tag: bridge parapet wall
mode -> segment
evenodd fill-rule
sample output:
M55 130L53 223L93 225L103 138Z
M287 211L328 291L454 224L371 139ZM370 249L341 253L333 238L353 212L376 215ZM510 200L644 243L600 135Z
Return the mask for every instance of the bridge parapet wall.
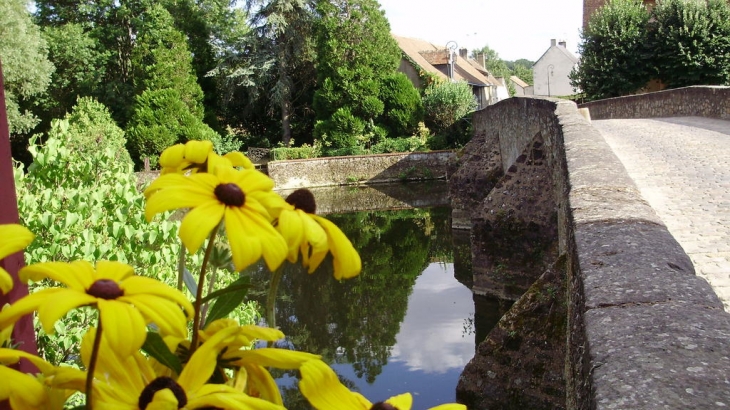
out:
M582 104L579 108L588 108L592 119L619 119L697 116L730 120L730 87L716 86L692 86L650 93L605 99Z
M486 133L498 137L505 170L513 164L515 155L539 132L544 140L556 192L560 251L567 258L568 302L568 325L566 367L567 409L648 408L713 408L727 403L730 333L730 317L708 283L696 275L690 259L641 195L621 163L600 134L579 113L574 103L552 99L513 98L476 113L474 117L475 135Z

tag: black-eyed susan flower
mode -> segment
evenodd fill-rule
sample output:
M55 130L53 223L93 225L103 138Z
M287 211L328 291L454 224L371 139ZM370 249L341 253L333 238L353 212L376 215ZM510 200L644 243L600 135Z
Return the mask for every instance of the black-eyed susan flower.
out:
M93 401L96 408L125 410L168 409L201 409L206 408L264 410L280 410L284 407L257 398L251 397L230 386L207 383L216 369L217 358L220 353L231 341L240 329L230 328L216 334L200 346L190 358L177 378L166 374L161 375L156 372L152 362L137 351L129 356L122 356L108 349L102 338L100 355L97 364L97 378L94 384L95 392ZM94 333L90 331L90 336L85 338L82 344L82 361L88 363Z
M300 390L314 408L318 410L410 410L412 406L412 397L410 393L394 396L384 401L373 404L366 398L357 392L351 392L348 388L341 384L335 372L325 363L319 360L314 360L303 364L300 368L301 380L299 384ZM449 403L437 406L429 410L467 410L465 405Z
M239 167L246 169L253 169L254 167L251 161L243 154L239 152L231 152L219 157L213 150L213 145L211 141L201 140L191 140L184 144L177 144L167 148L162 153L159 160L160 165L162 169L160 174L175 173L183 173L189 171L193 173L198 172L206 172L220 163L230 166Z
M279 195L273 192L273 181L265 175L255 170L238 170L225 166L217 166L206 173L198 173L187 176L173 173L159 176L145 191L147 198L145 212L148 222L158 213L181 208L191 208L181 222L179 236L190 254L196 252L201 246L210 233L223 220L230 247L234 266L239 271L259 260L262 256L270 270L274 270L286 259L287 245L283 238L273 227L271 222L285 204Z
M154 279L134 275L133 268L123 263L111 261L98 261L96 267L85 261L75 261L70 263L56 262L39 263L22 268L19 273L19 279L36 281L47 278L65 284L67 288L46 288L24 297L0 313L0 328L6 327L25 315L37 310L39 319L45 331L50 334L54 332L54 323L72 309L83 306L95 306L99 311L104 337L121 354L130 354L141 347L145 340L147 324L153 323L159 327L161 332L185 337L187 330L186 314L192 317L193 311L191 303L182 293Z
M27 228L17 224L5 224L0 226L0 260L25 248L33 240L34 236ZM13 288L13 282L12 278L6 270L0 267L0 293L7 293Z
M304 189L299 189L290 194L285 200L291 206L281 210L276 226L278 230L286 240L288 247L287 259L293 263L297 261L300 254L302 255L302 263L304 267L308 267L308 272L313 273L325 258L328 252L332 253L334 272L334 277L339 280L351 278L358 275L361 270L361 260L359 255L348 238L336 225L325 218L316 215L316 203L311 191Z

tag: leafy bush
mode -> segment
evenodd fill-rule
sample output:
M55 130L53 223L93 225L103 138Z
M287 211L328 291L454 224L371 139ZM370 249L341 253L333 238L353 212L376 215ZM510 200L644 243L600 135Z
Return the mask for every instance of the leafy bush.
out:
M651 28L651 42L658 71L658 77L667 87L672 88L701 84L716 85L730 85L730 6L724 0L695 1L665 0L658 3L654 10L655 21Z
M402 73L396 73L383 80L380 97L385 105L382 121L392 137L399 136L408 135L414 132L419 122L423 120L424 113L422 100L419 92L413 85L406 75Z
M413 137L397 138L387 138L371 147L370 152L374 154L387 153L403 152L422 151L426 150L425 141L418 137L412 136Z
M426 88L423 101L426 123L429 127L438 132L447 128L463 117L477 108L477 102L469 85L466 82L461 81L457 82L443 82L433 84Z
M272 159L277 160L305 159L312 158L316 158L321 156L321 147L315 143L314 145L304 144L300 147L278 147L271 150Z
M358 136L363 135L365 130L365 122L361 119L354 116L347 107L337 109L330 119L318 121L315 125L315 133L322 141L327 152L335 150L344 152L354 150L358 145Z

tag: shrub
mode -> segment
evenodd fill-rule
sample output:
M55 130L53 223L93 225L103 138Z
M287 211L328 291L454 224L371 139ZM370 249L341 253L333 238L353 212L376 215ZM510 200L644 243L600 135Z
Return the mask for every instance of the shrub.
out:
M381 121L388 130L390 136L399 136L408 135L414 132L419 122L423 120L424 113L422 100L420 94L405 74L401 73L396 73L383 80L380 97L385 106L383 115Z
M429 127L438 132L447 128L463 117L477 108L477 103L470 87L466 82L461 81L457 82L443 82L430 85L425 91L423 101L426 123Z

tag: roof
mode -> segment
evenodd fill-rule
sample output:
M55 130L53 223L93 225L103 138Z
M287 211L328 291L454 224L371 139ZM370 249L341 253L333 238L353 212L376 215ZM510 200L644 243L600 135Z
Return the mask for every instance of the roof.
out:
M524 88L529 86L529 84L528 84L518 77L516 76L511 76L510 79L512 82Z
M574 64L578 63L579 59L569 51L566 47L559 45L555 44L557 45L551 45L541 56L533 65L533 67L541 60L542 60L549 51L554 48L558 49L561 52Z
M447 65L449 60L448 55L448 49L444 46L439 46L423 40L399 36L392 34L402 51L410 60L420 68L441 78L445 79L449 78L439 68ZM488 86L495 86L500 84L486 69L477 69L478 63L475 61L465 59L454 53L455 63L454 78L458 80L463 80L473 85Z

